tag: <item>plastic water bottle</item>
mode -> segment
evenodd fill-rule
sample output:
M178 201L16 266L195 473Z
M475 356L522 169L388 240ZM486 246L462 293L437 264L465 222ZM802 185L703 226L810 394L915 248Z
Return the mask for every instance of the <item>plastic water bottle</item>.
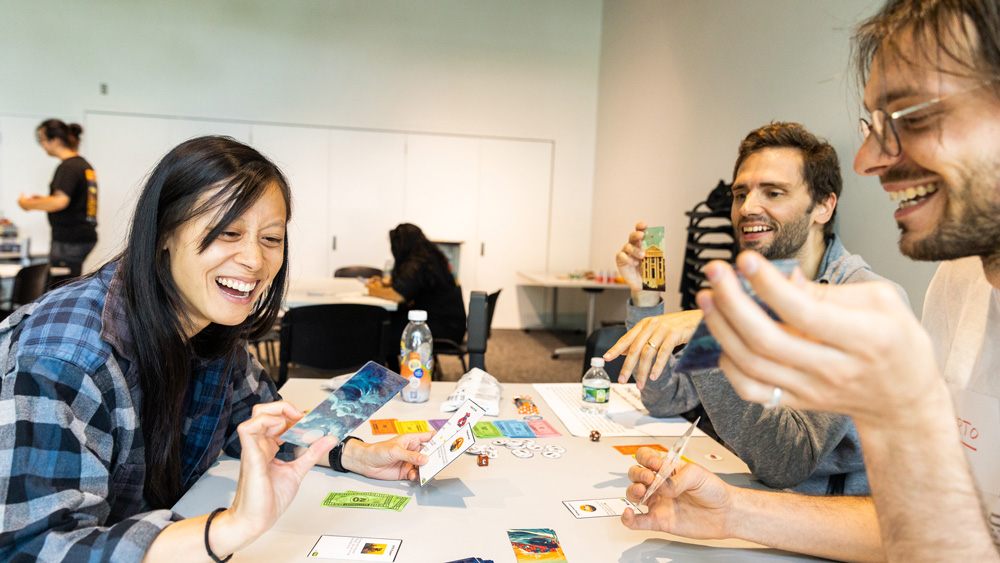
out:
M394 257L388 257L385 262L383 271L382 280L383 285L387 286L391 285L392 275L393 270L394 266Z
M411 310L408 314L409 322L404 329L400 343L400 361L401 375L409 380L409 384L400 391L400 395L405 402L426 402L429 398L433 365L433 340L431 332L426 323L427 317L427 312L422 310Z
M607 405L610 398L610 392L611 382L609 376L603 368L604 360L599 357L591 358L591 366L585 374L582 381L582 391L581 410L586 413L604 415L607 409Z

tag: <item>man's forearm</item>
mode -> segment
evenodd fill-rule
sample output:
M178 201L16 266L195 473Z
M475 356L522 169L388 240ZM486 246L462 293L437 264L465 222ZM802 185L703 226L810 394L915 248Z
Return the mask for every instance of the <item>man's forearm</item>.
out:
M814 497L796 494L735 488L734 493L734 507L729 518L730 536L784 550L839 560L865 562L886 560L880 541L878 521L872 501L869 497Z
M959 440L950 394L942 381L920 405L914 405L907 417L892 424L859 423L858 427L886 552L892 561L1000 561L982 511L980 498Z

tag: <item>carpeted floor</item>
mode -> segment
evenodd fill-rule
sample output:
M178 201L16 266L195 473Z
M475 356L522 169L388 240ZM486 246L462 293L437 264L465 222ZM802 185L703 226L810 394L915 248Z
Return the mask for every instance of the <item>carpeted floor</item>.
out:
M579 382L582 376L584 363L583 354L563 356L557 359L550 357L555 348L566 346L583 346L585 339L583 332L536 330L494 329L487 346L486 359L486 370L502 383L553 382ZM441 356L434 379L441 381L457 381L463 374L461 364L457 357ZM330 377L329 373L293 366L289 366L289 377ZM278 371L276 366L265 362L268 373L276 375Z

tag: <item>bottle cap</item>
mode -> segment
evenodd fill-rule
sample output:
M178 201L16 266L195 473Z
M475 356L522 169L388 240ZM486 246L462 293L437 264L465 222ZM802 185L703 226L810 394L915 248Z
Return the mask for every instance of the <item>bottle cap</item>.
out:
M591 359L590 365L593 367L604 367L605 363L606 362L602 359L604 358L597 357L595 357Z
M423 310L412 310L408 312L408 321L427 321L427 312Z

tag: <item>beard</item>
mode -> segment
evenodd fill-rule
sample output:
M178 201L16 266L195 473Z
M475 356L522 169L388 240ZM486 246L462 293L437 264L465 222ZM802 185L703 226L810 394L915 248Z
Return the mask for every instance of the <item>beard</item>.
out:
M778 226L767 216L754 216L745 218L745 222L755 222L765 224L772 229L773 237L770 243L766 244L761 241L744 241L738 234L737 239L739 243L739 251L750 250L756 251L769 260L787 259L795 257L806 242L808 236L811 219L809 214L812 209L812 205L808 210L796 220ZM742 226L737 226L737 232L742 234Z
M908 231L902 223L898 223L901 230L899 245L900 251L911 259L926 261L951 260L971 256L984 257L997 254L1000 249L1000 200L997 183L1000 178L1000 163L992 162L983 165L962 178L960 189L943 188L938 191L945 191L947 196L941 218L933 232L921 239L907 240Z

